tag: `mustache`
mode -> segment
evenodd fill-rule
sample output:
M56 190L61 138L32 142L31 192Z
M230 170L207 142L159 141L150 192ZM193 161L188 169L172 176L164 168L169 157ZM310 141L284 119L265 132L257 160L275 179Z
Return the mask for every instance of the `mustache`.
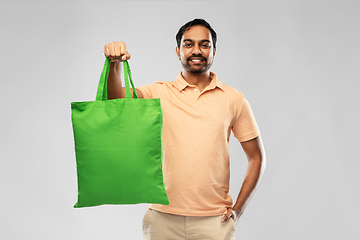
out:
M206 58L201 55L193 55L189 57L188 56L187 61L189 61L193 58L204 60L206 61Z

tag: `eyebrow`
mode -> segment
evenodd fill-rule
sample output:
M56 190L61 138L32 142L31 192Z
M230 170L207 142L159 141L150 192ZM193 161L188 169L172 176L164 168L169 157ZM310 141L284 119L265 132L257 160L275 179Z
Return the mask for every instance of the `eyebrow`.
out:
M210 40L204 39L199 42L209 42L210 44ZM189 41L192 42L194 41L191 39L184 39L183 42Z

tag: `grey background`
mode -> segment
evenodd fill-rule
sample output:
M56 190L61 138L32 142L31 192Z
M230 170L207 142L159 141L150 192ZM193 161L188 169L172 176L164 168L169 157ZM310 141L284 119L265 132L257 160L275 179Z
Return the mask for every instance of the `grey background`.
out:
M181 68L175 53L175 35L180 26L194 18L200 17L208 20L219 35L217 52L212 70L224 82L242 91L249 101L261 130L267 154L268 165L260 186L237 226L237 239L329 239L358 239L359 213L359 123L360 31L359 1L341 0L301 0L249 1L240 1L5 1L0 2L1 50L1 130L0 173L1 239L142 239L141 222L148 205L108 206L79 209L72 208L77 199L76 169L70 111L70 102L94 100L97 84L104 60L103 45L113 41L125 41L132 56L130 63L135 84L139 86L159 80L174 80ZM235 199L241 186L247 162L239 144L233 136L230 143L231 171L231 194Z

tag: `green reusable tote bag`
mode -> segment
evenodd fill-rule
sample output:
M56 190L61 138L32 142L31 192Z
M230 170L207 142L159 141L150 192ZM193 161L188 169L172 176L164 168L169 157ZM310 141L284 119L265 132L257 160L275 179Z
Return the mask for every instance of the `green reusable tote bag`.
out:
M123 61L124 69L126 97L121 99L107 100L107 78L110 66L110 60L106 58L99 84L95 101L75 102L71 103L77 172L78 188L78 200L74 208L96 206L106 204L129 204L146 203L169 204L163 180L162 163L162 111L159 99L138 99L132 79L130 69L127 61ZM133 99L131 95L129 79L133 89Z

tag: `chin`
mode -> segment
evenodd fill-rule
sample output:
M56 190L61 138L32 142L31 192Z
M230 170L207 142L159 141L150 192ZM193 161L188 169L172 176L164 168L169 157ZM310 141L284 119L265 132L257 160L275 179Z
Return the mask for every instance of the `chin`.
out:
M201 74L207 71L203 69L200 70L188 69L189 72L195 74Z

